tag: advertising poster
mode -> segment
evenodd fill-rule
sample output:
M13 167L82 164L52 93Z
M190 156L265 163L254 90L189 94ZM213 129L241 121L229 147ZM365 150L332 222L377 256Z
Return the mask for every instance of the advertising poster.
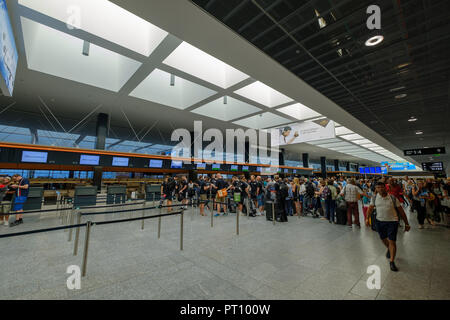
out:
M0 86L2 91L4 95L8 96L12 96L14 84L17 65L18 55L17 50L15 44L14 37L12 29L9 18L5 0L0 0L0 50L1 48L0 57L0 71L1 77Z
M302 122L290 125L282 126L271 130L271 142L272 146L280 145L278 146L293 144L335 138L335 123L327 118L316 120Z

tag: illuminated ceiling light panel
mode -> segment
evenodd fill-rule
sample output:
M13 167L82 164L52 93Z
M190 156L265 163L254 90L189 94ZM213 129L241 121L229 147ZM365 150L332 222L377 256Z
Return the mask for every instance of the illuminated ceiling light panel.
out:
M342 142L342 140L334 138L332 139L328 139L313 141L307 142L308 144L315 145L330 143L337 142Z
M149 56L168 34L167 32L107 0L42 0L38 1L34 0L19 0L20 4L34 10L58 20L72 25L99 37L146 56ZM79 13L79 24L76 18L70 23L70 17L74 17Z
M323 148L336 147L347 147L351 146L351 144L346 142L338 142L334 143L331 143L316 145Z
M353 140L364 139L364 137L363 137L358 134L351 134L347 135L343 135L339 137L342 138L346 140L352 141Z
M179 109L186 109L194 104L207 98L216 93L215 91L209 89L179 77L175 77L173 87L171 84L171 74L156 68L152 73L133 90L130 94L130 96L157 103Z
M378 147L378 145L373 143L369 143L371 144L364 144L360 146L367 148L371 148Z
M231 97L227 97L227 102L228 103L224 104L224 98L222 97L196 109L191 111L191 112L209 117L226 121L228 121L261 111L261 109Z
M307 107L300 103L295 104L277 109L277 111L279 111L285 114L295 118L299 120L304 120L313 118L321 116L321 114Z
M337 136L350 134L354 134L354 132L349 129L345 127L341 126L342 127L336 127L335 130Z
M336 151L343 152L343 153L347 152L351 152L362 151L363 149L355 147L335 147L331 148L328 148L333 150Z
M25 18L21 17L22 30L26 56L29 69L66 79L90 85L117 92L131 77L141 65L141 63L98 46L90 44L89 56L82 55L83 43L84 41L80 39Z
M261 129L276 126L287 123L291 122L291 120L281 117L275 114L268 112L260 114L247 118L242 119L234 122L233 123L240 126L256 129Z
M195 47L186 42L182 42L163 62L163 63L177 69L203 80L223 88L227 88L249 78L249 76L227 64Z
M369 144L373 143L370 140L366 139L360 139L356 140L352 140L352 142L359 145Z
M270 87L259 81L257 81L234 92L235 93L248 99L252 100L270 108L278 106L292 101L292 99L275 90Z

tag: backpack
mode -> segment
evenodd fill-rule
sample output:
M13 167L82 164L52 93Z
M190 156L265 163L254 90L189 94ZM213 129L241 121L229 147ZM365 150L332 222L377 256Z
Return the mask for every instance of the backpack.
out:
M276 184L272 183L268 185L266 189L267 189L268 193L268 196L269 200L274 201L276 200L276 190L275 185Z
M326 200L330 200L332 196L332 194L330 188L327 186L325 186L321 194L321 198Z
M306 188L306 193L309 197L313 197L315 193L315 190L311 182L308 182L306 185L305 190Z
M287 185L283 183L280 188L280 195L282 199L285 199L289 197L289 189Z

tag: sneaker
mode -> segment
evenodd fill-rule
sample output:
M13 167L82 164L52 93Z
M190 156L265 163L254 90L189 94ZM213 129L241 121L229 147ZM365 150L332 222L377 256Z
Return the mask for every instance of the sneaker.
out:
M419 225L419 229L424 229L424 225Z
M394 262L390 262L390 267L391 271L397 272L398 271L399 271Z
M390 252L388 248L386 255L386 258L389 259L390 259L391 255L390 257Z
M5 220L4 223L5 226L8 226L9 224L8 220Z
M12 227L16 226L24 222L20 220L16 220L13 222L8 226Z
M221 214L217 213L213 215L215 216L213 217L216 217L221 216L219 215Z
M321 217L320 220L328 220L324 217Z

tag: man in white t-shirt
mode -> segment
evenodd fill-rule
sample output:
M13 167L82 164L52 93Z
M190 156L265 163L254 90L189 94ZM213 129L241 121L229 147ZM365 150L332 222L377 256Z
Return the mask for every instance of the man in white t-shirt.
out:
M394 261L396 253L396 240L399 223L399 214L405 223L405 231L409 231L410 227L405 213L400 203L397 198L388 194L384 182L378 182L376 186L377 194L372 199L367 214L366 221L366 225L369 226L369 218L376 207L376 229L383 243L388 249L386 256L390 261L390 269L393 271L398 271Z

